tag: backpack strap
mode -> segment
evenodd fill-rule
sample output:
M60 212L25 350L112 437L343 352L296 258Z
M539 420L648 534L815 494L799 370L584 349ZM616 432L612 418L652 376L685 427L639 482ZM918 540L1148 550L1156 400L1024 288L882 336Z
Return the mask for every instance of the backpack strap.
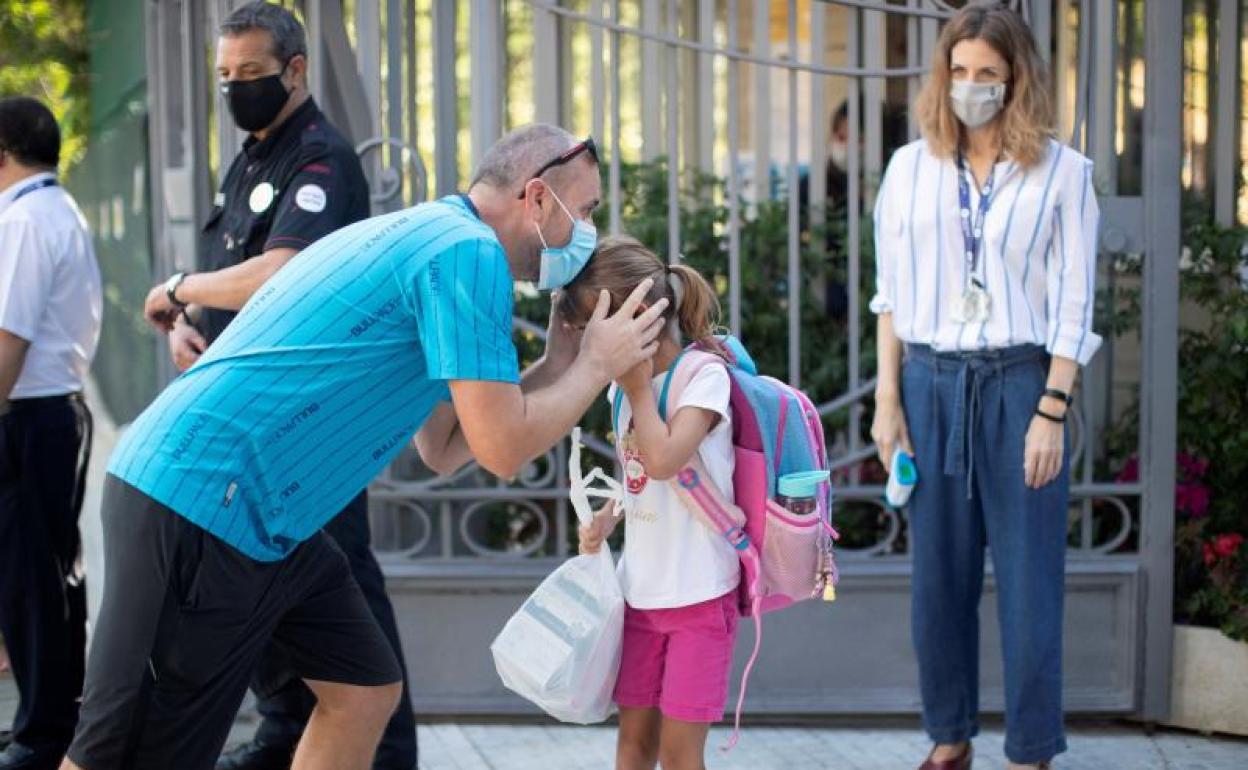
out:
M677 403L685 388L707 365L727 366L725 360L715 354L692 348L683 351L673 362L661 388L658 401L658 410L661 418L667 422L667 404L673 401Z
M666 423L667 417L666 407L673 380L680 363L686 352L683 348L669 367L659 394L658 405L658 410L660 418Z
M624 396L623 390L617 384L612 404L612 427L615 434L617 442L622 438L620 432L619 419Z
M726 499L717 487L708 481L709 475L697 454L669 482L686 509L704 524L723 537L740 555L750 549L751 542L744 528L746 520L745 513L731 501Z
M757 575L761 573L758 554L751 549L746 556L742 556L742 560L753 560L755 585L750 586L751 607L755 636L753 649L742 674L738 697L734 712L734 730L720 750L726 753L731 751L738 743L741 732L741 718L750 676L757 662L761 651L763 614L762 609L762 599L757 590ZM747 571L743 570L743 580Z
M704 524L725 538L736 551L742 552L749 548L750 542L744 528L745 513L707 480L709 476L696 451L691 461L669 482L686 509ZM661 388L658 403L660 417L667 422L667 404L674 399L678 400L685 387L706 365L725 365L724 360L716 355L696 350L687 350L680 353L669 368ZM617 454L621 433L620 417L624 396L623 390L617 386L612 402L612 424L617 440Z
M676 371L686 351L682 350L673 361L667 372L659 394L658 407L660 418L667 422L666 405ZM618 438L620 429L619 421L624 395L622 390L617 383L612 405L612 426Z
M744 529L746 514L731 500L726 498L715 485L709 482L709 475L696 450L691 459L670 482L678 497L689 512L722 537L742 556L750 547L751 543ZM661 415L666 415L668 402L678 402L685 388L705 367L713 365L727 366L724 359L712 353L696 349L690 349L672 365L660 395L659 408ZM684 361L683 367L675 365Z

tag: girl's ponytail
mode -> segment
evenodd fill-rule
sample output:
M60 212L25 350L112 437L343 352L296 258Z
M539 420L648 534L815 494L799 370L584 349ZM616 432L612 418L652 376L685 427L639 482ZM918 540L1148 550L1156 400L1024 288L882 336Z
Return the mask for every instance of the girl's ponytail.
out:
M719 321L720 309L718 298L713 288L696 270L682 264L667 267L667 278L672 292L674 309L681 333L687 339L700 343L709 343L713 341Z

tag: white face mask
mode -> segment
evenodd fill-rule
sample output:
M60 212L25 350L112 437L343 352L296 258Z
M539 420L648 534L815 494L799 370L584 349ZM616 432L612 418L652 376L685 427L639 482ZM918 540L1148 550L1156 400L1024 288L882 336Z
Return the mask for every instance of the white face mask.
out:
M828 146L828 157L835 167L843 171L847 168L848 148L848 143L834 140Z
M571 436L571 449L569 457L570 501L580 523L587 527L592 521L594 516L593 505L590 499L613 500L620 506L625 502L624 486L597 467L592 468L588 475L583 475L581 464L581 428L574 427ZM589 485L596 480L602 485L596 488ZM617 508L617 515L623 513L623 508Z
M949 95L952 108L959 119L967 128L976 128L990 122L1003 107L1006 90L1006 83L976 83L965 80L956 80L951 82Z

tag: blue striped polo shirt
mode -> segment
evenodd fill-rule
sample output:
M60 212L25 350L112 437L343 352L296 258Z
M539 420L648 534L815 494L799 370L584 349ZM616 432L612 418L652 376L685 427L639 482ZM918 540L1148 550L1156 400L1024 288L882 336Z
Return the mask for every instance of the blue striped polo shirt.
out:
M455 196L353 224L312 244L263 285L198 362L167 387L127 430L111 459L108 471L256 560L280 560L317 531L396 456L438 402L449 398L447 380L519 381L518 356L511 337L513 301L512 277L500 241L462 198Z

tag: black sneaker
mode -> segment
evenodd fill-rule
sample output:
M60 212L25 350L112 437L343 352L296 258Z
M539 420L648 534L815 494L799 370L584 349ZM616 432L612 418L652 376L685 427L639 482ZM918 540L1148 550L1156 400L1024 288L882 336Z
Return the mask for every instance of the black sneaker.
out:
M294 747L289 747L253 742L248 742L222 754L216 763L215 770L289 770L293 759Z

